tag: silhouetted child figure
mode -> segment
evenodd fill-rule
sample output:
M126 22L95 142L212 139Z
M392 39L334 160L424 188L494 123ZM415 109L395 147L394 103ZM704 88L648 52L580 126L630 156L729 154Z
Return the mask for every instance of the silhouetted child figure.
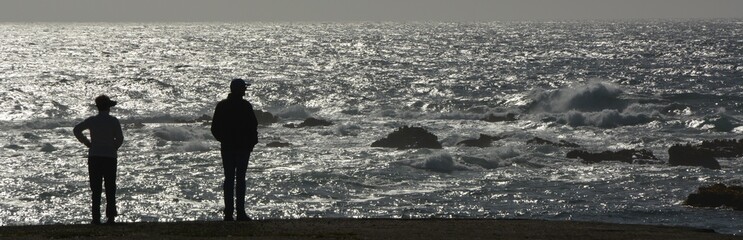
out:
M224 210L224 221L233 221L233 214L236 208L238 221L246 221L250 220L245 211L246 173L250 155L258 141L257 130L257 120L251 103L242 98L245 94L248 85L243 79L233 79L230 85L231 92L225 100L220 101L217 105L214 113L211 128L212 135L221 143L221 154L225 177L223 185L225 209Z
M92 193L92 224L101 224L100 206L101 202L102 182L105 181L106 201L106 215L108 219L106 223L113 224L117 215L115 195L116 191L116 182L117 152L123 143L124 138L120 123L118 119L110 115L110 108L116 105L117 101L112 101L107 95L101 95L94 100L99 112L96 116L89 117L75 126L73 130L75 137L82 143L89 148L88 155L88 166L90 186ZM82 132L87 129L91 135L89 140Z

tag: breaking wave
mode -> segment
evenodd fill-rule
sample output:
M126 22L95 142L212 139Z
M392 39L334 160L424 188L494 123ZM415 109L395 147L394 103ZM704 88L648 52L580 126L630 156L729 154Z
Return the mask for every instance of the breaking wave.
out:
M741 126L741 121L725 113L725 109L720 109L718 113L710 116L708 116L701 120L692 120L688 125L692 128L707 129L716 131L721 132L730 132Z
M166 141L185 142L193 140L206 139L210 139L212 135L205 130L201 130L189 129L184 127L176 126L162 126L153 130L155 137Z
M625 113L614 110L607 110L609 109L598 112L586 112L570 111L560 116L557 122L569 125L573 127L584 126L593 126L601 128L614 128L622 126L628 126L648 123L654 120L652 116L642 113Z
M456 162L450 154L444 153L429 156L423 159L418 160L414 160L402 161L403 164L419 169L429 170L430 171L444 173L450 173L454 171L469 170L468 167Z
M216 149L209 146L206 142L197 140L187 141L182 147L181 145L180 149L184 152L206 152Z
M528 108L529 111L539 113L543 116L545 115L559 123L568 125L573 127L586 126L592 126L602 128L612 128L644 124L648 123L660 118L660 113L653 109L658 106L654 104L646 105L640 105L619 97L624 93L621 89L611 84L598 82L597 82L575 88L567 88L535 95L534 101Z
M629 104L626 100L618 98L623 92L620 88L607 83L597 82L575 88L565 88L554 91L537 93L533 98L533 102L527 107L528 111L533 112L556 112L579 111L587 112L600 111L606 109L623 109Z
M311 113L306 107L299 105L290 105L292 106L285 107L280 109L276 111L272 111L272 112L276 112L275 116L276 115L282 118L283 119L304 119L309 117L313 115Z

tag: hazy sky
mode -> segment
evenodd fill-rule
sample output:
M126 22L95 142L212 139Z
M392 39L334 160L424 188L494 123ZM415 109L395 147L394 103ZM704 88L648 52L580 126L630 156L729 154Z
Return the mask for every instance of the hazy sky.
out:
M743 0L0 0L0 21L123 21L132 22L155 21L475 21L520 20L581 19L654 18L743 18Z

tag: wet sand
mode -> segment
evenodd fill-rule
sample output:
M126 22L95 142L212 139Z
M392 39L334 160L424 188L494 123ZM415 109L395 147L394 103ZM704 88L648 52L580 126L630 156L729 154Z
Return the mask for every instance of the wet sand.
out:
M0 228L0 239L471 239L664 239L743 239L743 237L719 234L711 230L675 227L598 223L590 222L529 220L450 219L429 219L411 220L389 219L294 219L292 220L267 220L244 222L218 222L136 223L120 223L113 225L90 225L86 224L72 225L8 226Z

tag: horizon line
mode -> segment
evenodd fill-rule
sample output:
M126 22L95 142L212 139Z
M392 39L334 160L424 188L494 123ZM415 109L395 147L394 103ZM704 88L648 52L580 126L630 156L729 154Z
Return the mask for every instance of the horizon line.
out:
M67 23L71 24L82 23L99 23L122 24L170 23L176 24L181 23L490 23L529 22L628 22L677 21L681 22L686 21L743 21L743 17L684 17L662 18L645 18L639 17L637 18L557 18L551 19L547 18L543 19L510 19L488 20L212 20L156 20L134 21L85 20L43 20L27 21L5 20L0 20L0 24L24 24L47 23Z

